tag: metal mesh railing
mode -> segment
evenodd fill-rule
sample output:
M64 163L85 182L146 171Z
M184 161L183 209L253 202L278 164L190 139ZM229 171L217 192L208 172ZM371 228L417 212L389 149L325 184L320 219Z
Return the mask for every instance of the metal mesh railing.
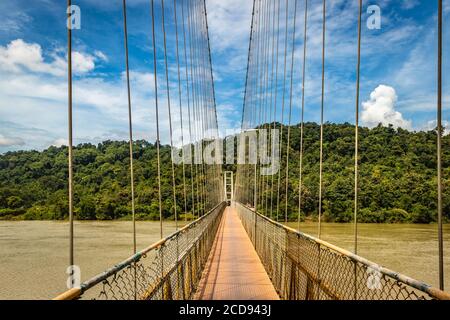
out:
M282 299L291 300L413 300L450 299L450 294L439 290L420 282L377 265L363 258L313 237L304 234L273 221L266 217L241 204L236 203L236 208L242 222L275 288Z
M101 274L82 284L80 288L70 290L56 299L60 300L81 298L86 299L113 300L184 300L192 298L200 280L203 269L206 263L218 229L226 203L221 203L206 215L195 221L168 237L151 246Z

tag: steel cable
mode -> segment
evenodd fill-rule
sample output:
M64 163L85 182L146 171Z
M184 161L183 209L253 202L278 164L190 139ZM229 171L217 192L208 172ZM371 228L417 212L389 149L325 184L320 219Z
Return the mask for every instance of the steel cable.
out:
M304 138L304 122L305 100L306 71L307 53L307 38L308 16L308 0L305 0L304 25L303 53L302 79L302 95L301 118L300 147L299 180L299 201L298 224L298 230L300 230L301 214L302 210L303 174Z
M318 238L321 239L321 230L322 208L323 186L323 149L324 127L324 109L325 87L325 65L326 27L326 0L323 0L323 11L322 34L322 76L321 99L321 114L320 137L320 144L319 181L319 198L318 207L319 205L318 214Z
M163 238L163 227L162 204L161 179L161 168L160 145L160 137L159 114L158 86L157 71L157 51L156 44L155 23L154 4L154 0L151 0L151 6L152 28L152 38L153 56L154 78L155 104L156 128L157 138L156 142L157 152L157 173L159 209L160 225L160 237Z
M293 77L295 58L294 60L295 46L296 35L297 5L298 1L296 0L295 1L293 28L292 45L291 61L290 80L290 92L288 124L287 140L286 159L286 175L285 198L285 223L289 222L288 221L288 200L289 196L288 194L289 182L289 171L290 149L291 128L292 112L293 88Z

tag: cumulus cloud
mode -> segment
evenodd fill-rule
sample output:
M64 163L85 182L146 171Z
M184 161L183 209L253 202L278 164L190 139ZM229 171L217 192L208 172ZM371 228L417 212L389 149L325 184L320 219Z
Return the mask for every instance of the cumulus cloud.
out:
M61 58L62 50L47 51L38 44L27 43L19 39L5 47L0 46L0 134L3 134L0 152L25 148L42 149L51 146L67 145L67 140L63 138L67 133L67 83L65 77L66 60ZM78 71L86 71L74 80L74 144L85 142L98 142L108 139L127 139L128 119L126 80L124 71L115 77L86 72L94 67L96 62L108 58L94 52L90 54L74 54L73 61ZM131 70L133 120L136 139L146 139L151 141L156 139L156 133L153 82L154 73ZM168 140L168 108L166 99L161 99L160 104L161 139L165 144ZM180 127L180 120L177 103L172 115L173 127ZM183 99L182 109L185 126L189 117L186 98ZM173 101L178 101L177 90L173 89L170 94ZM22 145L13 145L10 136L21 137L16 142ZM45 57L55 57L60 57L49 62ZM178 87L175 81L170 87ZM160 83L164 82L161 78Z
M67 58L59 56L57 52L50 53L51 61L47 61L44 57L42 47L36 43L28 43L22 39L15 39L5 46L0 46L0 69L5 71L18 73L23 71L37 73L43 73L55 76L64 76L67 71ZM73 71L77 74L85 74L95 69L95 61L99 59L104 61L108 57L99 51L95 52L95 56L75 51L73 54Z
M25 145L25 143L22 138L8 137L0 134L0 147L6 147L17 146L21 146Z
M394 110L398 99L395 89L389 86L384 85L380 85L370 94L370 100L363 103L362 120L364 124L369 127L374 127L380 124L387 126L392 125L396 128L400 127L406 129L412 129L412 124L410 120L405 120L401 112Z

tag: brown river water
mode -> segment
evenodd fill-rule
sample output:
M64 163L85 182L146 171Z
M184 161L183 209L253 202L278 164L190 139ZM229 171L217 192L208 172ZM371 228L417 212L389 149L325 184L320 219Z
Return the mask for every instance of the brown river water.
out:
M50 299L65 290L67 276L65 272L68 262L68 224L64 222L12 222L0 221L0 299ZM381 265L436 286L438 277L437 264L437 225L372 225L362 224L359 228L360 233L359 242L360 255ZM132 222L76 222L75 227L75 263L80 266L84 281L132 255ZM322 236L324 240L349 250L353 249L353 227L349 224L323 224ZM138 248L142 249L159 240L159 222L137 222ZM446 289L450 291L450 225L445 225L445 251ZM304 223L300 226L303 232L313 235L317 234L317 223ZM175 231L175 224L171 222L164 222L164 234L168 235Z

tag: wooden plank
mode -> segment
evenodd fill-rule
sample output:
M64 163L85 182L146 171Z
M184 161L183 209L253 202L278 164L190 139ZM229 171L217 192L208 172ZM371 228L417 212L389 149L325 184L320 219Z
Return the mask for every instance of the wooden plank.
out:
M198 300L279 300L279 297L274 288L251 242L234 208L228 207L224 213L222 221L206 267L194 298Z

